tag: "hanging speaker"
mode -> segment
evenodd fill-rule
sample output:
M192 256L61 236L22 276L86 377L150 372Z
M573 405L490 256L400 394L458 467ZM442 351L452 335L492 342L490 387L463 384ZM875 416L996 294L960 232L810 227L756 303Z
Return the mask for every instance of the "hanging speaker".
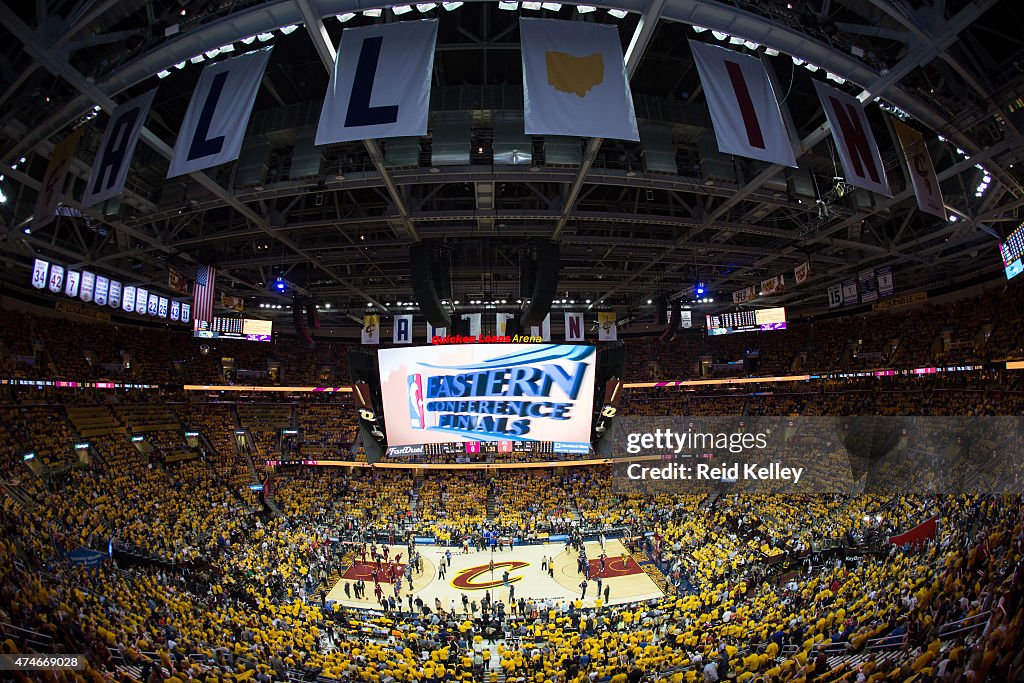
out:
M521 268L521 274L528 277L533 273L533 285L529 303L520 318L521 329L527 329L532 326L539 326L550 311L558 283L560 264L560 254L559 243L550 241L536 242Z
M307 328L303 310L304 306L309 306L308 300L300 297L295 297L291 306L293 325L297 335L301 338L305 339L309 346L313 346L314 342Z
M311 329L320 329L319 313L315 305L312 301L307 301L305 306L306 310L306 324Z
M447 310L442 306L434 276L434 269L435 263L433 246L425 241L410 245L409 252L410 276L413 292L423 314L428 322L435 327L441 327L448 328L451 324L451 317Z

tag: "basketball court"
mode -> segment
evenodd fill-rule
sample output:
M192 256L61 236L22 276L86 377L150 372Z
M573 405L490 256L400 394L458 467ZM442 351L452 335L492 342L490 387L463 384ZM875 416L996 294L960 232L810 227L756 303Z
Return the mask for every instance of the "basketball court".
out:
M508 603L510 589L514 590L514 599L551 600L554 604L580 599L584 575L579 572L577 551L566 552L564 543L543 544L518 546L513 549L462 552L462 547L421 546L417 548L423 559L423 572L414 573L411 592L433 610L438 599L445 611L450 610L453 599L457 613L463 611L463 595L478 604L488 592L492 600ZM605 545L605 566L602 572L599 557L602 551L599 542L585 543L590 566L590 577L583 606L593 608L607 587L609 591L608 604L622 604L663 597L663 592L648 574L645 558L631 556L619 540L608 540ZM342 572L342 577L330 590L326 599L351 607L379 608L374 592L373 563L356 561ZM383 564L377 573L385 597L395 595L390 573ZM366 583L366 596L362 599L346 596L344 587L360 579ZM408 609L409 581L403 578L401 585L402 609ZM446 562L445 551L451 551L451 561L443 580L439 578L439 566ZM553 573L543 569L545 558L553 558ZM391 546L389 556L406 552L403 546ZM601 595L598 595L597 577L601 578ZM408 558L402 556L401 571Z

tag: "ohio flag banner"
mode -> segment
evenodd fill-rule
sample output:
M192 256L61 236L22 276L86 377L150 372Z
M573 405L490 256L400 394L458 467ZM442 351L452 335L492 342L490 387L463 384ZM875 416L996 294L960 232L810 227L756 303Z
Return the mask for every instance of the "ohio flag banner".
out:
M412 339L413 317L411 314L394 315L393 334L393 344L412 344Z
M640 141L617 27L611 25L544 19L520 19L521 52L523 67L523 84L525 131L526 135L561 135L618 139Z
M759 59L724 48L690 40L690 45L709 107L719 149L722 153L739 155L789 167L797 166L791 142L785 126L780 108L765 68Z
M364 315L364 321L361 333L361 343L365 345L374 345L380 343L380 334L379 315Z
M268 46L225 61L208 64L201 74L178 134L167 176L171 178L232 161L238 157L253 105L273 46Z
M111 114L96 156L82 202L83 206L92 206L118 195L123 189L138 140L157 90L153 89L117 107Z
M887 196L891 196L879 150L862 104L858 99L815 80L814 86L826 115L841 162L846 181L853 185Z
M438 22L434 20L422 20L344 29L342 34L336 60L322 108L315 140L317 145L374 138L426 135L428 126L429 98Z

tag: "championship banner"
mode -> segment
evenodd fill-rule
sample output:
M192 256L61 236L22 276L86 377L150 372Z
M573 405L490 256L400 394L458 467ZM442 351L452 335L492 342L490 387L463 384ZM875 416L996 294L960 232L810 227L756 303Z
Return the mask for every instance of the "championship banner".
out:
M32 286L37 289L43 289L47 287L47 281L50 264L46 261L38 258L34 260L34 264L31 281Z
M542 321L540 326L531 326L530 331L530 336L536 337L540 336L543 342L551 342L550 323L550 313L548 313Z
M756 298L756 292L753 286L751 286L732 292L732 300L734 304L741 304Z
M828 287L828 305L830 309L842 306L843 302L842 285L833 285Z
M471 336L479 338L482 333L482 313L472 313L470 314L464 314L461 316L462 320L468 321L468 336Z
M584 340L583 313L578 313L566 312L564 315L564 328L566 341L579 342Z
M115 108L111 114L98 150L82 200L82 204L87 207L96 205L119 194L123 189L138 140L157 90L153 89Z
M537 344L502 344L439 345L426 347L381 349L378 354L380 385L389 447L430 443L498 441L552 441L589 451L596 373L596 347L587 345Z
M361 343L365 345L375 345L380 343L379 315L364 315L364 320L361 332Z
M893 116L891 120L905 159L919 208L923 212L936 216L944 220L947 218L939 182L922 134Z
M50 291L56 294L60 294L63 290L65 270L63 266L54 264L50 268L48 283L48 287Z
M496 336L506 336L507 326L508 321L514 318L516 314L510 313L496 313Z
M102 276L96 276L95 282L94 301L97 305L102 306L107 305L107 297L109 289L109 278Z
M862 104L858 99L815 80L814 86L826 115L840 158L846 181L851 184L887 196L891 196L879 150Z
M268 46L228 60L208 64L201 74L177 137L167 176L171 178L201 170L237 159L255 99L273 46Z
M426 135L428 128L429 98L438 25L437 20L422 20L344 29L321 112L315 140L317 146L364 139Z
M413 322L413 316L410 314L394 315L393 332L393 337L392 342L395 344L412 344Z
M117 309L121 307L122 285L121 281L111 280L109 287L108 305L112 308Z
M680 310L680 327L684 329L688 329L692 328L692 312L689 310Z
M222 293L220 297L220 305L223 307L240 313L244 311L244 298L233 296Z
M721 47L690 40L689 43L706 97L719 150L725 154L733 154L789 167L797 166L792 146L775 93L763 64L758 58Z
M876 271L877 275L878 293L880 297L888 297L894 295L894 286L891 266L885 266L880 268Z
M842 297L844 305L853 305L858 303L858 289L857 280L853 278L849 278L842 282Z
M760 292L762 296L769 296L784 293L785 287L784 276L780 274L762 281L760 285Z
M617 327L616 323L617 317L615 312L598 312L598 337L599 341L617 341Z
M188 295L188 279L183 275L172 268L168 268L168 287L173 291L183 295Z
M45 171L34 209L31 226L33 230L40 229L52 222L55 216L56 208L63 191L67 173L69 169L80 140L83 128L79 128L56 144L53 149Z
M124 311L128 313L133 313L135 308L136 292L136 288L133 286L126 286L123 291L123 294L121 306Z
M95 274L88 271L82 271L81 284L79 290L79 298L86 303L92 302L95 286Z
M64 294L69 297L73 298L77 298L79 292L81 272L69 270L67 273Z
M805 261L794 268L794 280L797 285L801 284L808 280L811 274L811 269L809 261Z
M877 300L878 296L876 276L874 269L864 271L860 272L858 278L859 282L860 298L861 303L869 303Z
M447 328L443 327L439 327L435 328L430 322L427 322L426 327L427 334L426 339L428 344L433 343L434 337L443 337L447 336Z
M523 87L525 130L526 135L562 135L639 141L637 124L617 27L613 25L544 19L520 19L520 36L523 71Z
M134 308L136 313L140 315L147 315L148 301L149 294L147 290L142 288L136 288L135 303Z

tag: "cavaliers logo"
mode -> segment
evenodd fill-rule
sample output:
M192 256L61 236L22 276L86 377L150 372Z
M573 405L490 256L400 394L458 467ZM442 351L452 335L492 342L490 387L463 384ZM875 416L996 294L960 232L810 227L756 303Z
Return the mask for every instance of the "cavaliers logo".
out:
M530 562L520 561L504 561L493 563L493 573L490 565L481 565L460 570L450 582L450 586L464 590L485 590L504 585L502 576L506 570L511 575L508 580L510 584L522 580L522 575L511 576L513 571L529 566ZM488 577L484 580L476 580L480 577Z

